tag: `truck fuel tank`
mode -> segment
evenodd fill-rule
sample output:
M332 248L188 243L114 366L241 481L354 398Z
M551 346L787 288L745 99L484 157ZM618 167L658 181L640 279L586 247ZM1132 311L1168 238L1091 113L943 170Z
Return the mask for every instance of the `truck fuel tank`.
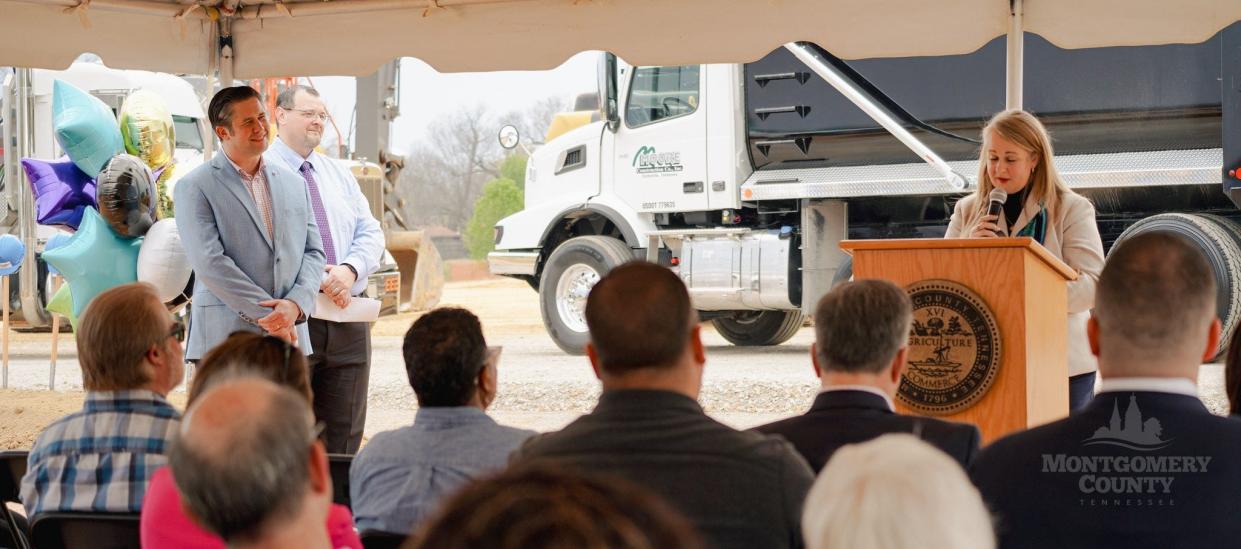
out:
M695 307L700 310L744 310L797 309L800 305L790 302L790 254L793 242L789 231L770 230L737 232L719 235L703 234L691 234L680 239L679 275L686 285Z

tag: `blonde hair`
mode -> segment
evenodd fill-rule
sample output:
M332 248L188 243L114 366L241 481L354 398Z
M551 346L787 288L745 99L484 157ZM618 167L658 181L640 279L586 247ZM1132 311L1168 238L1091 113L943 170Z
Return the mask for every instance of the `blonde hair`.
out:
M1058 207L1063 194L1071 192L1063 182L1055 165L1053 149L1048 131L1035 116L1023 110L1016 109L1002 111L994 115L982 130L983 145L980 149L976 196L977 216L984 215L989 203L989 194L995 187L988 174L988 151L993 133L1001 136L1038 157L1028 184L1029 195L1046 207L1050 216L1054 217L1054 212Z
M888 434L866 443L844 446L833 455L813 485L805 501L802 519L802 531L807 549L908 549L928 547L950 547L958 549L994 549L996 542L989 516L978 492L970 483L961 467L943 452L908 434Z

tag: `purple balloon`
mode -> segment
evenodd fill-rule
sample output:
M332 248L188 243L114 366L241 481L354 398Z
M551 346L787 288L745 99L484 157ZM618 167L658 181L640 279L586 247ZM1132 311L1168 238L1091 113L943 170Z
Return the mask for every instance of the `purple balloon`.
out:
M29 158L20 159L31 185L33 194L35 199L37 222L46 225L61 225L77 230L86 207L96 207L96 182L81 170L67 157L54 161L48 161Z

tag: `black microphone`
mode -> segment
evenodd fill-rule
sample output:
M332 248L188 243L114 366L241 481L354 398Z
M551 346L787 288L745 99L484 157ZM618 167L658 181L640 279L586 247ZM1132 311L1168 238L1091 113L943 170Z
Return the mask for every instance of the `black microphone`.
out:
M1007 200L1008 194L1006 191L1000 188L994 188L989 195L990 204L986 215L992 216L993 215L997 216L1002 213L1004 204ZM997 236L1004 236L1003 232L997 228L996 232Z

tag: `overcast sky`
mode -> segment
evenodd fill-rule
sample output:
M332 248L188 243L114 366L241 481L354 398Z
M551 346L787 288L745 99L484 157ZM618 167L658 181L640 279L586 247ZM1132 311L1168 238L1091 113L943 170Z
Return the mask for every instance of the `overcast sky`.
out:
M422 138L429 123L439 115L481 104L496 115L524 109L545 97L556 96L570 106L577 94L594 91L596 84L596 66L598 54L594 52L583 52L569 59L558 68L545 71L518 71L475 73L441 73L415 58L403 58L401 73L401 114L392 128L391 147L398 153L405 153L414 141ZM355 98L355 79L347 77L311 77L313 83L321 93L342 134L347 135L352 121ZM324 141L335 141L330 129Z

